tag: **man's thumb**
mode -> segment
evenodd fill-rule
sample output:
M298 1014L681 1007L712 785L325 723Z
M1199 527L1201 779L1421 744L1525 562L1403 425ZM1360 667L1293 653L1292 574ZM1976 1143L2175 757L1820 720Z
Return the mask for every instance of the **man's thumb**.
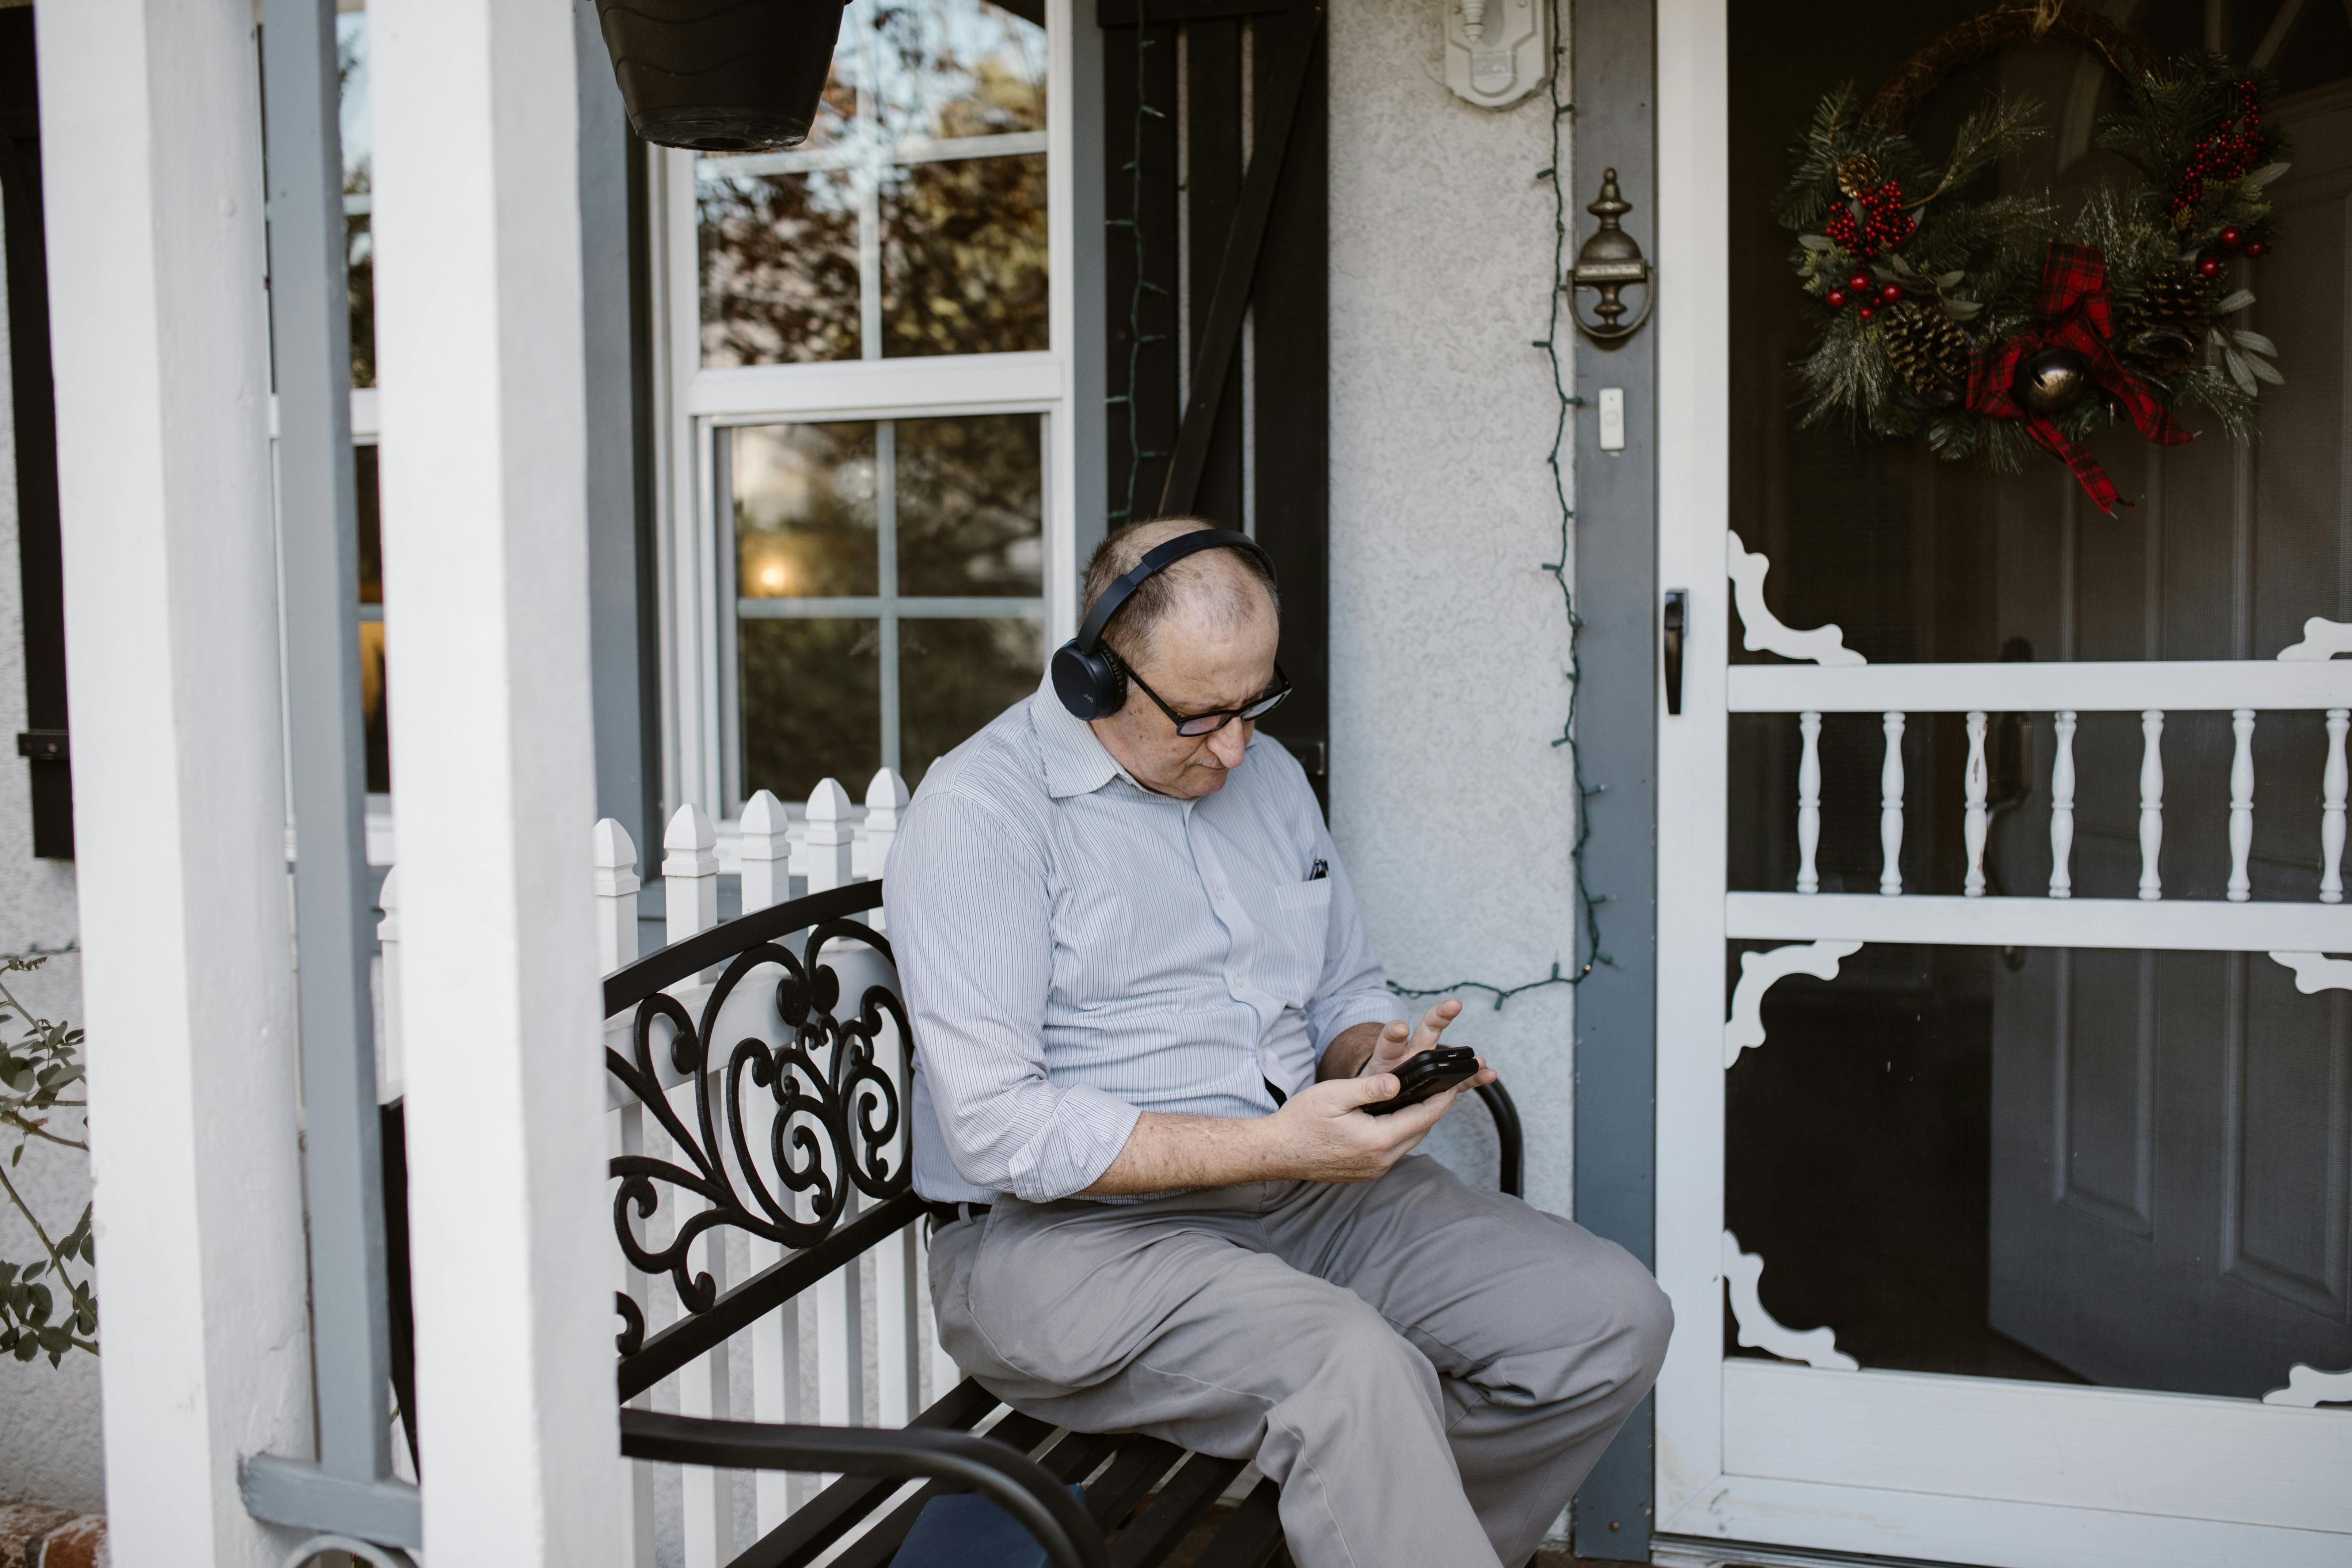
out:
M1354 1092L1348 1104L1348 1109L1355 1109L1393 1099L1400 1091L1401 1085L1393 1073L1383 1073L1374 1076L1344 1080Z

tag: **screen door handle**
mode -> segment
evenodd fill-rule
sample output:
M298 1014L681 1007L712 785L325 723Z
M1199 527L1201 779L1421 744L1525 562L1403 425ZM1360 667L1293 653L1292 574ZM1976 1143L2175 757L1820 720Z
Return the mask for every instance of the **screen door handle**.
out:
M1679 716L1682 711L1684 647L1688 591L1682 589L1666 591L1663 616L1663 659L1668 715Z

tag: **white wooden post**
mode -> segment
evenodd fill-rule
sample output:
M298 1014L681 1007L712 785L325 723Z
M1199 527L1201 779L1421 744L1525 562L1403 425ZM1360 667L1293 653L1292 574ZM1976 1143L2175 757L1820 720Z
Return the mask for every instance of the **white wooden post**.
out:
M238 1494L239 1460L264 1453L309 1459L312 1442L273 532L258 110L252 9L156 0L77 0L36 11L68 658L72 668L74 800L96 1212L105 1261L102 1399L110 1552L119 1563L275 1565L284 1547L247 1514Z
M2352 725L2352 710L2332 709L2326 711L2327 752L2323 773L2322 874L2320 899L2326 903L2339 903L2343 898L2342 859L2345 843L2347 784L2347 731Z
M864 800L868 813L856 848L855 873L861 879L881 879L885 875L887 859L898 826L900 815L908 804L909 795L903 780L895 770L887 768L878 771L870 782ZM868 918L881 930L883 914L878 909Z
M613 1392L610 1253L583 1239L610 1233L604 1110L593 888L580 861L579 827L594 817L574 23L567 6L489 0L379 0L369 8L384 511L389 678L412 721L394 725L394 773L399 778L405 1011L423 1025L407 1050L419 1395L425 1451L424 1558L440 1568L600 1563L618 1555L624 1488Z
M796 1300L766 1314L746 1330L751 1358L752 1419L769 1424L803 1420L800 1395L799 1312ZM745 804L740 821L741 904L745 913L788 901L791 850L787 810L778 797L763 787ZM783 1471L761 1471L754 1479L755 1527L763 1534L780 1524L792 1509L794 1478ZM748 1268L753 1275L782 1260L782 1246L754 1237L747 1238Z
M2078 719L2074 710L2058 710L2055 714L2055 748L2051 785L2053 806L2050 830L2053 867L2048 896L2056 899L2071 898L2071 849L2074 829L2075 772L2073 746Z
M1968 861L1964 883L1964 897L1983 897L1987 885L1983 864L1989 831L1986 738L1988 713L1973 710L1965 715L1969 748L1965 770L1964 846Z
M2139 780L2140 796L2138 832L2141 863L2137 896L2144 901L2161 899L2159 858L2163 833L2162 797L2164 779L2160 749L2165 713L2155 709L2142 711L2143 753Z
M640 954L637 900L642 882L636 873L636 852L633 840L618 819L600 818L593 831L592 859L595 900L597 952L600 973L609 974L635 961Z
M1819 744L1822 721L1820 711L1804 711L1800 714L1801 749L1797 827L1800 859L1796 892L1813 895L1820 889L1817 865L1822 780Z
M807 889L811 894L840 888L853 881L854 825L850 820L851 803L844 787L829 776L821 780L808 800L806 818Z
M1897 896L1903 891L1899 858L1904 834L1904 803L1905 775L1901 747L1906 716L1898 710L1883 713L1884 757L1882 771L1882 809L1880 822L1883 860L1879 891L1885 896Z
M401 978L398 872L396 868L387 871L377 900L382 917L376 926L381 952L378 980L381 1002L382 1028L377 1046L378 1102L386 1106L404 1094L403 1022L404 1016L400 994Z
M665 858L661 868L665 882L666 937L671 944L716 925L719 868L714 825L699 806L689 804L680 807L668 823L664 837Z
M765 788L758 790L745 805L740 820L741 908L747 913L789 900L790 852L788 812L780 799Z
M2255 773L2251 747L2257 720L2253 709L2237 709L2232 711L2234 747L2231 778L2231 802L2229 834L2232 863L2227 887L2227 900L2242 903L2251 898L2250 862Z

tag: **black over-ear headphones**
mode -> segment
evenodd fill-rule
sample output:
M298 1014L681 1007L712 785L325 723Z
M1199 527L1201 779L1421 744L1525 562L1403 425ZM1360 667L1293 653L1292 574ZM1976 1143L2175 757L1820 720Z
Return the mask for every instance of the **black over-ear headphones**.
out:
M1103 717L1121 710L1128 697L1125 668L1100 643L1108 622L1145 581L1179 560L1207 549L1226 548L1246 552L1262 564L1270 579L1275 574L1271 559L1258 543L1241 532L1210 529L1187 532L1153 548L1130 570L1107 588L1093 605L1076 637L1055 652L1051 667L1055 689L1068 710L1084 721Z

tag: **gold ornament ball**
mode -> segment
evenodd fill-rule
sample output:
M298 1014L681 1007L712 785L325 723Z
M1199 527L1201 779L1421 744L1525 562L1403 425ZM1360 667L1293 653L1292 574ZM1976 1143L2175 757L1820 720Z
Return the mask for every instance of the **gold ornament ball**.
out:
M2079 401L2091 387L2088 363L2079 352L2063 348L2045 348L2025 358L2019 366L2011 389L2016 400L2031 413L2048 416L2061 413Z
M1868 191L1876 189L1883 182L1881 168L1870 155L1858 153L1848 156L1840 162L1837 171L1838 186L1842 193L1850 198L1858 197Z

